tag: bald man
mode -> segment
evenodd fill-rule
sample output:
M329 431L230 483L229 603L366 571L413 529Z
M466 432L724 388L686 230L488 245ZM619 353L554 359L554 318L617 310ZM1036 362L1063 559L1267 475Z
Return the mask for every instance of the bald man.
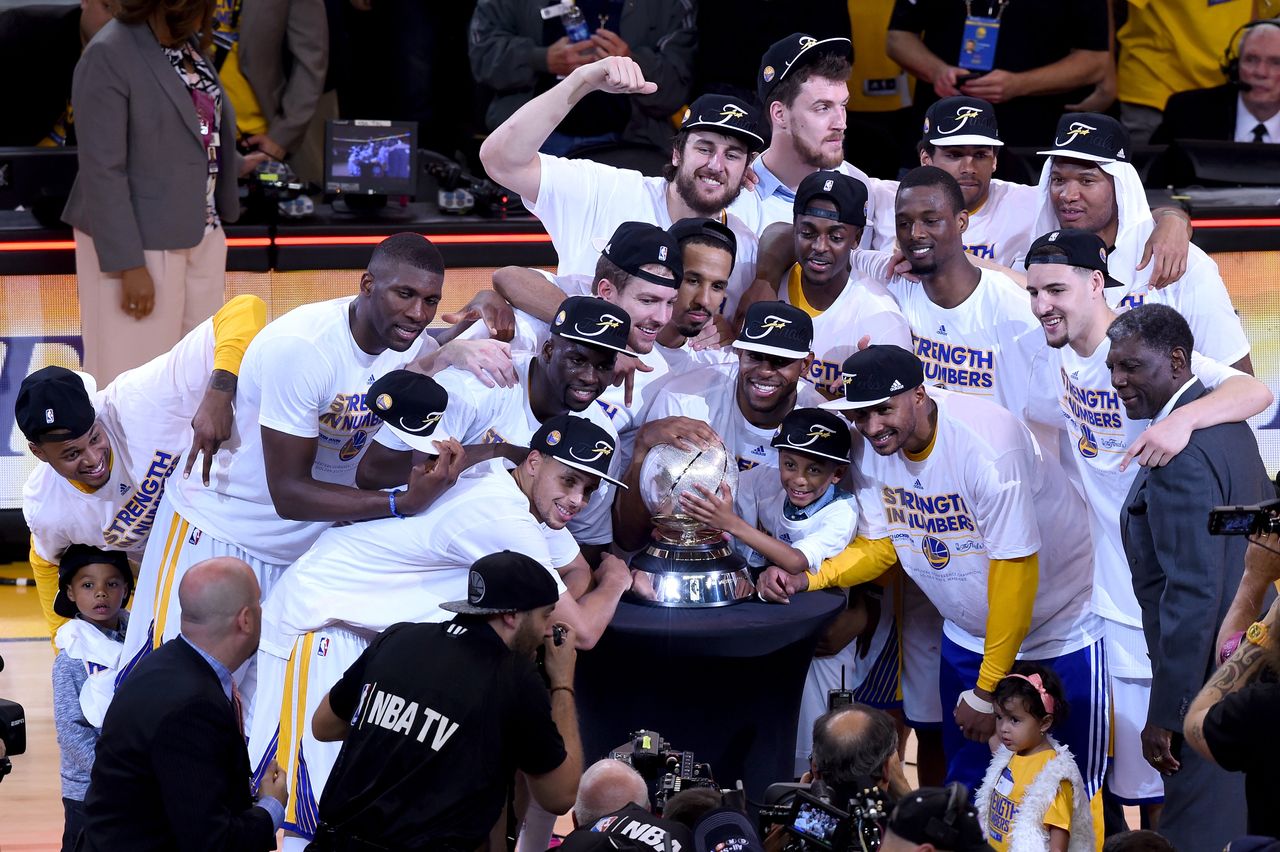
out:
M193 565L180 583L181 633L144 659L118 690L106 714L87 796L83 851L128 849L132 852L189 849L254 852L273 849L288 797L280 768L271 766L256 801L251 798L247 781L250 774L239 695L230 674L256 653L261 621L258 583L250 565L236 558L218 557Z
M657 849L692 850L693 844L692 835L686 827L672 821L654 816L649 809L649 792L644 778L627 763L616 759L603 759L591 765L582 775L572 813L576 830L567 837L560 848L566 852L611 848L598 843L601 834L618 835L640 841L643 847Z

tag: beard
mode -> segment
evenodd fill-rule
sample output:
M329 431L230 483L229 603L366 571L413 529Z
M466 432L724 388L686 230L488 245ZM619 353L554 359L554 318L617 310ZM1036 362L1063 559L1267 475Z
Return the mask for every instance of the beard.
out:
M736 199L741 189L741 181L736 186L726 183L720 194L709 199L699 193L696 175L682 170L677 173L674 183L677 193L682 201L699 216L706 218L714 218Z
M798 136L792 136L793 144L800 159L808 166L818 169L835 169L843 163L843 150L829 154L824 152L821 147L812 146L805 140Z
M512 651L519 656L531 658L535 657L537 648L541 646L544 638L542 634L536 630L536 626L532 618L526 617L520 625L512 641Z

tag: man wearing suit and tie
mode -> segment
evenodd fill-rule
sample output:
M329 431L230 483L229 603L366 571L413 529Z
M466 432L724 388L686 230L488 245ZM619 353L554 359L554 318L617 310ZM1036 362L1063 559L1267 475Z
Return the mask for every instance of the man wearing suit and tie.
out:
M1179 849L1217 849L1246 832L1243 775L1225 772L1183 746L1182 722L1193 699L1217 664L1215 638L1242 577L1246 537L1209 535L1207 520L1212 507L1253 503L1275 496L1250 427L1241 421L1192 431L1187 448L1163 467L1144 468L1133 483L1120 517L1125 550L1139 604L1153 673L1147 722L1142 734L1144 757L1165 776L1165 802L1158 829ZM1148 303L1118 317L1107 331L1111 346L1107 361L1114 386L1130 418L1158 420L1208 393L1188 367L1194 339L1186 321L1170 306Z
M284 775L274 763L269 767L256 804L250 793L250 773L239 694L230 675L257 652L261 620L258 585L250 567L238 559L221 557L197 564L183 577L179 590L182 607L182 633L148 656L119 688L105 717L85 804L86 822L79 849L87 852L195 850L250 852L275 849L275 835L282 822L287 795Z

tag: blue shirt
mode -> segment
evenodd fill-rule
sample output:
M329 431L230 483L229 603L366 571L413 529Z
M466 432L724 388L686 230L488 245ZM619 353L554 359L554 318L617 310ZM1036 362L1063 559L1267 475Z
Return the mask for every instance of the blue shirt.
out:
M762 199L777 195L789 203L794 203L796 197L795 193L783 184L781 180L770 171L765 165L762 157L757 157L752 166L759 179L755 191L760 195Z

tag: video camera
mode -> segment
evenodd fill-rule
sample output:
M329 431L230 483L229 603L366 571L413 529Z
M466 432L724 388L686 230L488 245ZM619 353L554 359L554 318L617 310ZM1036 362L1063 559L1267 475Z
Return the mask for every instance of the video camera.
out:
M765 792L765 804L759 808L759 833L764 838L776 826L782 826L787 836L784 852L867 852L880 848L885 824L893 806L886 794L870 777L858 781L851 790L843 792L832 790L818 780L810 785L795 783L774 783Z
M451 193L461 190L472 200L472 206L468 207L464 202L455 207L441 208L440 212L462 215L473 212L477 215L498 218L503 218L509 213L520 209L519 201L513 204L511 193L489 180L473 176L453 159L433 151L421 149L419 153L424 169L437 183L440 190Z
M0 740L4 745L5 754L0 759L0 781L13 770L9 757L22 754L26 751L26 733L25 714L22 706L15 702L0 698ZM0 672L4 667L4 660L0 656Z
M699 788L720 789L713 779L710 764L696 762L693 751L676 751L655 731L641 730L631 734L631 741L610 752L609 758L620 760L629 764L642 776L654 791L655 813L661 815L669 798L686 789Z
M1280 532L1280 498L1256 504L1244 506L1221 506L1213 508L1210 512L1208 522L1210 535L1245 535L1268 534Z

